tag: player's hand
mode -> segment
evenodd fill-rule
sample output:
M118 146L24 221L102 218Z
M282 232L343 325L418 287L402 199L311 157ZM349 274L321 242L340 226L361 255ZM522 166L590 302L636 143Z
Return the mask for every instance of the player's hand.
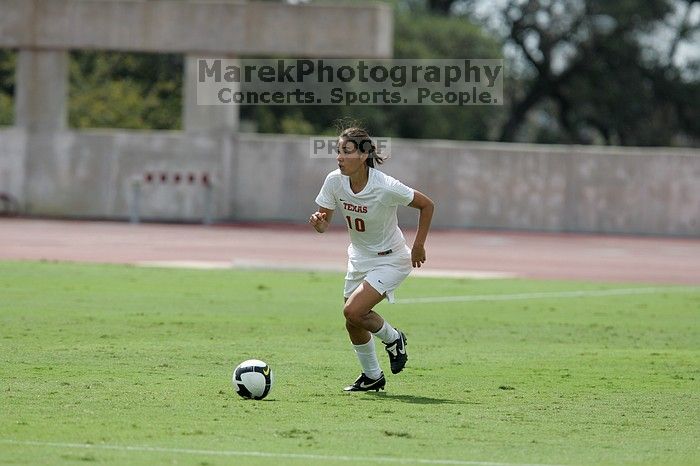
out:
M309 223L315 228L317 232L321 233L325 232L329 225L329 222L327 221L327 217L326 213L322 213L318 211L311 215L309 219Z
M411 253L412 264L414 268L416 267L420 268L422 264L426 261L426 255L424 246L419 244L414 244Z

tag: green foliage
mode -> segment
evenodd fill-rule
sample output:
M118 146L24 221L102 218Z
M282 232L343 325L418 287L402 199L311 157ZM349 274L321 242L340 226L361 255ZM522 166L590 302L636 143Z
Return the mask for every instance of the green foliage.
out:
M241 106L241 118L262 133L333 134L338 119L357 119L372 135L412 138L438 138L468 140L488 140L621 145L700 145L700 61L681 63L671 60L663 47L649 47L649 39L692 44L700 29L696 16L681 13L697 4L690 0L611 1L603 0L506 1L492 7L492 19L503 27L487 33L484 26L468 14L474 10L476 0L385 0L395 10L394 35L394 58L500 58L505 44L517 59L507 64L504 106L395 105L373 106ZM70 76L69 125L76 128L111 127L143 129L181 129L183 70L183 58L179 55L82 51L71 53ZM16 52L0 49L0 125L12 125ZM334 3L338 0L318 0L322 3ZM365 0L347 0L354 4Z
M0 49L0 93L12 95L14 91L15 77L15 71L17 55L16 51L12 50Z
M500 44L484 34L483 30L463 18L459 18L429 15L401 14L396 16L395 31L395 57L401 59L417 58L421 59L458 58L501 58ZM468 140L487 140L493 137L490 133L497 124L502 107L482 106L465 106L467 107L428 105L430 106L398 106L386 107L381 110L388 115L388 133L399 137Z
M259 107L243 106L241 110L242 118L256 121L260 132L295 132L301 134L336 134L334 123L340 119L356 120L369 129L370 134L385 137L425 138L471 140L485 140L490 138L502 111L502 107L476 106L459 107L443 105L417 106L398 105L394 106L364 105L349 106L291 106ZM500 44L485 34L482 29L465 19L421 14L402 13L395 16L395 58L402 59L479 58L500 58Z
M9 126L13 125L14 121L14 101L11 96L0 92L0 126Z
M313 125L307 121L302 117L301 112L296 112L295 114L287 115L282 118L280 125L281 133L292 134L312 134L314 131Z
M16 52L11 50L6 50L0 49L0 126L8 126L14 124L14 86L15 80Z
M265 454L383 457L381 461L355 461L364 464L419 464L411 459L469 461L508 464L697 464L699 327L697 291L566 299L547 298L487 302L379 305L377 311L408 334L409 363L400 375L387 374L386 392L348 394L341 391L360 371L344 329L340 290L343 274L246 271L199 271L53 263L0 263L0 321L2 348L0 371L3 375L0 463L70 465L87 461L102 464L242 464L348 465L348 458L270 457ZM430 279L413 277L400 286L399 298L607 289L612 285L539 281ZM248 358L261 358L270 364L277 380L267 400L258 402L239 399L230 384L233 367ZM387 367L386 356L378 343L380 363ZM224 451L240 453L228 458Z
M586 3L589 14L594 15L608 15L615 20L619 29L628 30L633 30L641 28L646 28L672 11L673 7L673 1L665 0L647 0L642 2L635 0L620 0L613 2L606 0L587 0Z
M143 54L82 51L71 54L70 77L69 125L76 128L99 127L115 127L137 129L177 129L181 127L181 120L183 73L183 60L181 56L169 54Z
M500 43L485 33L483 29L463 17L449 17L427 14L399 13L395 17L394 58L419 58L428 59L451 58L501 58Z
M676 8L691 7L689 2L666 0L647 1L561 0L546 2L529 0L522 2L512 2L501 14L506 29L505 38L528 66L529 73L519 77L524 93L511 92L508 119L502 127L499 138L506 141L527 139L528 117L538 111L547 115L539 133L554 137L554 141L566 143L600 143L620 145L696 145L700 143L700 110L696 103L700 81L681 78L693 65L679 65L667 54L651 50L643 41L644 37L660 42L692 41L692 33L698 31L698 24L691 27L689 17L671 20L669 16ZM565 60L554 51L567 48L571 51ZM667 31L658 30L662 24Z

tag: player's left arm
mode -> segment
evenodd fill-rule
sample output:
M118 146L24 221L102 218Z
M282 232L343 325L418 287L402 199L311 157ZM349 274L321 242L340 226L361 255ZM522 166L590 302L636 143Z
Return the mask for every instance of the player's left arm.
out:
M425 247L424 247L430 227L434 210L434 204L431 199L419 191L414 190L414 197L409 206L420 210L418 227L411 253L412 263L413 267L420 267L425 262L426 258Z

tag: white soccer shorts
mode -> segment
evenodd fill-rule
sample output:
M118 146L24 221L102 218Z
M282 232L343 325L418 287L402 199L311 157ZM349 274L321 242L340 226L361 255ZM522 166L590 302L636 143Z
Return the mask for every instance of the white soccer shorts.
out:
M412 267L410 254L398 254L394 257L388 256L381 256L368 258L366 257L348 260L348 270L345 278L344 293L344 297L348 298L363 281L367 281L373 288L381 294L386 296L387 300L391 303L395 302L394 295L394 291L406 278L411 273Z

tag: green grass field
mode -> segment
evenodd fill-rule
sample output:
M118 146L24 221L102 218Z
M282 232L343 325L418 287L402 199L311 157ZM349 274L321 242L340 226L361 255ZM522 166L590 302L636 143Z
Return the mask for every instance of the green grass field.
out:
M224 465L315 464L700 464L700 289L679 289L639 295L562 297L492 301L381 305L376 309L407 334L410 359L405 372L391 376L383 349L379 357L387 375L387 392L350 394L341 391L360 371L345 333L342 315L342 274L179 270L55 263L0 262L0 464ZM482 295L627 288L631 285L518 280L407 279L397 297ZM277 380L269 397L261 402L239 399L230 382L233 366L247 358L260 358L271 364Z

